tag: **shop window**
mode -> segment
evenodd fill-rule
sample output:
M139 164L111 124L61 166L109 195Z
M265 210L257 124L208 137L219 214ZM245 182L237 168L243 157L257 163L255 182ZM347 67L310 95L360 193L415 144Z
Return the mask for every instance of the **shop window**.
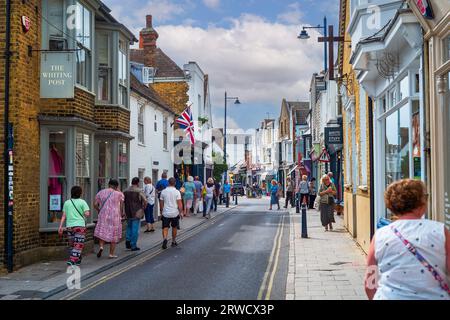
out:
M443 107L443 126L444 130L443 135L443 147L442 149L444 153L444 194L445 222L448 229L450 230L450 164L450 112L450 72L445 75L447 79L447 83L446 90L443 94L443 98L442 100L444 104Z
M421 149L421 136L420 131L421 133L420 112L420 103L417 99L412 102L412 122L411 126L412 130L412 147L413 169L413 173L414 179L422 179L421 156L422 158Z
M110 54L110 35L106 33L98 33L96 40L98 56L98 78L97 99L102 102L107 103L111 103L111 86L112 70Z
M386 186L398 180L408 178L410 177L410 165L409 136L410 118L408 105L404 107L388 116L385 121L385 126L386 130L385 135L385 155L386 159L385 166L386 167L385 174L385 180Z
M98 150L99 148L98 155L99 155L98 162L99 167L97 185L97 192L107 187L110 179L113 177L113 168L112 164L113 154L113 145L112 141L106 140L98 140Z
M128 170L129 160L128 147L128 143L121 141L119 141L118 146L118 154L119 160L118 158L119 176L119 184L122 191L124 191L128 186L128 180L129 174Z
M91 65L92 61L91 54L91 12L83 5L79 1L76 4L76 36L77 44L76 59L77 81L78 84L88 89L91 89Z
M76 137L76 184L82 188L83 192L83 198L90 206L92 205L91 198L91 172L90 168L91 164L91 137L88 133L77 132Z
M67 190L66 173L66 163L65 159L66 151L66 132L62 131L50 131L48 138L49 143L48 150L48 206L47 223L56 223L61 221L62 215L62 208L63 204L66 199Z
M402 99L408 98L410 94L409 89L409 77L407 76L401 80L400 83L400 94L399 101L404 100Z

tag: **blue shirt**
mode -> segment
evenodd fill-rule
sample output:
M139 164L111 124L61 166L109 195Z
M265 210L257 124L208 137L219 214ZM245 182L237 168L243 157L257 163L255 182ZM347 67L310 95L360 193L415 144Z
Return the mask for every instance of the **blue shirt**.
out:
M198 181L194 181L195 188L197 193L197 197L201 197L203 185L202 182L197 180Z
M224 193L230 193L231 189L231 185L229 184L224 184L223 189Z
M271 193L272 195L276 195L276 194L278 190L278 186L276 185L274 186L272 186L271 189Z
M162 191L163 190L169 186L169 183L167 179L162 179L157 183L156 188L158 191Z

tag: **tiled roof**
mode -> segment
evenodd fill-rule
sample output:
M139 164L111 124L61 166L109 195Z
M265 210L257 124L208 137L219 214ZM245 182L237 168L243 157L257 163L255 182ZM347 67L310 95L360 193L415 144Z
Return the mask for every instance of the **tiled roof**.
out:
M169 57L159 48L156 48L154 55L155 65L150 67L156 67L156 73L155 78L176 78L185 77L185 72ZM144 53L143 49L131 49L131 60L146 65L144 58Z
M159 95L151 86L147 86L142 83L132 74L130 74L131 78L130 83L131 90L136 92L145 98L146 98L156 104L163 109L175 115L175 114L171 109L162 99Z

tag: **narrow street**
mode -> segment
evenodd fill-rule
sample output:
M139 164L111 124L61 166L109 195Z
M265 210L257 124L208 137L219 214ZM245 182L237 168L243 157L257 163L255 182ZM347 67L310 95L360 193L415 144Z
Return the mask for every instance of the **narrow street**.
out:
M289 252L289 235L290 219L287 211L268 211L265 199L258 200L239 198L240 203L239 207L228 212L212 221L206 229L187 239L180 241L178 248L169 248L147 261L116 276L106 276L100 284L82 286L82 290L69 298L74 299L128 299L132 300L145 299L157 300L172 299L214 299L285 299Z

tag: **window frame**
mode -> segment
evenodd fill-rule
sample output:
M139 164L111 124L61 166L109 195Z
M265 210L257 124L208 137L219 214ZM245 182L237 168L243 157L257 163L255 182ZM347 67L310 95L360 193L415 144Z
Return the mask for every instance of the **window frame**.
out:
M138 142L139 145L145 146L145 105L143 104L138 104L137 120L137 124ZM142 128L142 133L141 131Z

